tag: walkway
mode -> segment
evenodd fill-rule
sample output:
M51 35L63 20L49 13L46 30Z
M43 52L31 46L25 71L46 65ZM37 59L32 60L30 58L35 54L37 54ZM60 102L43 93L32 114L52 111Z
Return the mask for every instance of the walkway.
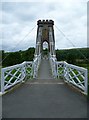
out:
M85 97L70 87L66 85L63 81L58 80L54 80L51 74L51 69L49 65L49 61L47 60L43 60L40 67L37 80L29 80L24 84L20 86L16 89L3 96L3 117L6 118L86 118L87 116L87 101Z
M43 59L40 66L38 74L38 79L53 79L51 71L51 66L48 64L50 64L48 58L47 60Z

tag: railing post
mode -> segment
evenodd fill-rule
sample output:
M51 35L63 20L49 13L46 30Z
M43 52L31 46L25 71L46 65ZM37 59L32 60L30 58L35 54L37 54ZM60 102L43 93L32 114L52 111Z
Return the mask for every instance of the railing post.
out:
M56 78L57 76L57 64L55 56L53 56L49 54L49 59L52 71L53 77Z
M69 64L64 61L64 71L63 75L66 80L68 80L67 77L68 79L68 75L67 71L68 73L67 66Z
M85 73L85 92L87 95L88 91L88 70L86 68Z
M64 67L63 76L65 79L66 69L66 63L64 61Z
M56 69L56 61L52 61L54 62L54 76L56 79L57 74Z
M4 71L5 70L1 69L1 92L3 95L4 91Z
M68 63L66 62L64 62L64 68L65 66L64 72L64 76L66 81L69 82L69 78L68 71Z
M55 78L57 78L57 62L55 60Z
M33 78L36 78L36 69L35 60L33 63Z
M32 71L31 75L34 79L34 62L32 62L32 69L31 67Z
M58 69L58 61L57 64L57 78L59 78Z
M41 54L37 56L36 57L33 62L33 78L36 78L37 77L37 73L40 65L41 59Z
M21 66L22 78L22 82L23 82L26 75L25 66L26 62L23 62Z

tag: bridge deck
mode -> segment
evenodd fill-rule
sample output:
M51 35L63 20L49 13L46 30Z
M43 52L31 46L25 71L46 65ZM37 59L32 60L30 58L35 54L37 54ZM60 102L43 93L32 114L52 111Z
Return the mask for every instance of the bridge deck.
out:
M43 59L41 63L40 68L38 72L38 79L53 79L51 71L51 66L48 64L50 64L48 60Z
M65 84L63 81L58 80L54 80L51 74L51 72L49 64L47 60L43 60L43 61L40 67L39 72L38 79L36 80L29 80L24 84L16 89L3 96L3 114L2 112L3 118L86 118L87 116L87 101L85 97L79 93L76 92Z

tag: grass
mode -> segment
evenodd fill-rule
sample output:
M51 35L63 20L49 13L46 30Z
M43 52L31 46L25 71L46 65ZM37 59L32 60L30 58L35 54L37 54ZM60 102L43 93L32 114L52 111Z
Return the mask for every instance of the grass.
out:
M20 79L22 75L20 75L22 71L21 68L19 70L16 74L15 73L17 71L16 69L13 69L10 74L12 74L12 75L8 75L5 80L5 83L4 83L6 86L7 82L11 79L10 83L12 83L13 84L16 81L17 78L19 76ZM29 68L26 68L26 73L29 79L30 78L31 79L32 78L31 72L32 72L32 69L29 67ZM9 70L7 70L7 73L5 73L5 77L7 75L7 73L9 73ZM1 70L1 67L0 67L0 70ZM15 76L13 76L15 74ZM20 75L20 76L19 75Z
M89 64L83 64L85 63L81 64L75 64L78 66L83 67L87 69L88 69L88 89L89 87ZM63 73L63 68L59 68L58 71L58 72L62 78L61 74L62 76ZM76 69L74 69L73 71L77 76L78 73ZM79 80L83 81L83 79L80 75L78 76ZM75 78L73 78L77 84L78 80ZM70 75L73 77L74 76L72 72L70 72ZM88 90L88 96L89 94L89 88ZM62 71L62 72L61 73L61 71Z
M26 67L26 71L28 78L32 79L31 78L33 77L31 73L32 73L32 68L28 67L27 69Z
M89 63L87 64L77 64L78 66L83 67L88 69L88 100L89 98Z
M87 69L88 69L88 85L89 83L89 64L83 64L85 63L81 64L77 64L78 66L83 67Z
M72 78L73 76L74 78L73 78L75 82L78 83L78 82L77 78L78 78L81 82L85 81L84 80L81 75L82 74L79 75L78 71L75 69L71 70L75 73L73 75L73 73L71 71L70 74ZM75 74L77 77L76 79L76 77L74 77L74 75Z
M10 75L9 74L7 78L6 76L5 83L6 84L7 84L7 80L8 81L12 78L12 81L11 79L10 83L15 83L13 82L17 79L16 76L17 78L20 74L21 72L21 68L20 71L19 70L16 74L15 73L17 70L15 69L14 68L11 72L12 75L14 75L15 74L15 76L12 77L14 78L11 77L13 76ZM7 75L7 73L4 74ZM9 72L8 70L7 72Z
M62 67L58 68L58 72L61 76L63 74L64 70L64 69L65 68Z
M80 74L79 76L78 73L79 74L77 70L75 69L72 70L75 74L76 75L78 75L77 77L82 83L83 79ZM62 68L61 66L59 69L58 67L58 72L61 77L62 77L64 70L63 66ZM78 83L78 80L73 76L75 75L70 71L70 70L72 69L68 68L69 69L71 77L74 77L74 78L73 78L76 83ZM71 79L71 78L70 77L70 79Z

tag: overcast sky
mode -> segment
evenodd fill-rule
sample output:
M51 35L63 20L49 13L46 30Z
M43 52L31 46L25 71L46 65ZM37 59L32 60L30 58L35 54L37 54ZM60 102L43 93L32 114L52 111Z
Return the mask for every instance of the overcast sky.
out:
M86 47L87 45L87 0L57 0L60 2L51 1L53 0L47 0L50 2L44 1L46 2L33 2L35 1L31 2L27 0L21 2L21 0L18 1L20 2L5 2L5 0L1 3L2 7L0 7L0 14L3 16L0 18L1 24L0 37L2 40L2 49L4 49L6 51L11 51L24 50L29 48L30 47L35 47L37 27L37 20L42 19L40 20L46 19L50 19L54 20L54 26L55 38L56 46L55 44L56 49L63 49L67 48L67 49L75 47ZM56 27L56 26L63 31L67 38L68 37L70 40L69 42L60 32ZM24 40L24 38L31 30L31 32ZM1 47L1 43L0 41L0 45Z

